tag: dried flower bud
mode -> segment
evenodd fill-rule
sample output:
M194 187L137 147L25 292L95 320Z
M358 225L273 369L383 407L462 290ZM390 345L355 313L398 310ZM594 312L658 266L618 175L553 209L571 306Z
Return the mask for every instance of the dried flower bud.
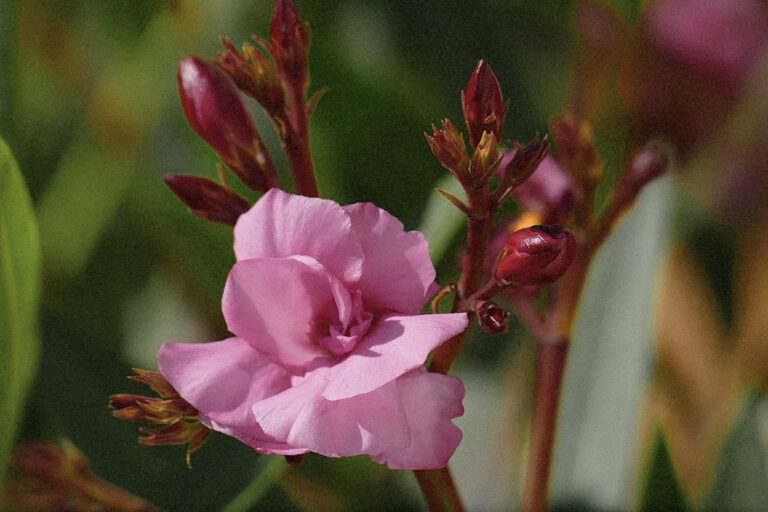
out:
M565 273L576 255L577 247L576 240L568 230L558 226L537 226L517 230L509 235L499 259L495 272L495 277L505 285L514 286L542 285L553 283Z
M206 178L196 176L166 175L163 180L172 191L189 209L192 214L202 219L234 226L240 215L249 209L248 202L232 190L222 186Z
M442 121L443 128L439 129L432 124L433 135L424 134L435 157L439 160L442 165L461 181L468 175L469 159L463 135L457 129L450 120L446 119Z
M497 79L490 67L484 60L480 60L468 83L466 91L462 92L463 111L470 138L470 143L474 148L480 143L483 132L493 133L498 141L501 137L504 120L509 104L503 102L500 87Z
M478 305L476 312L480 325L485 331L493 333L499 333L507 331L508 323L509 313L492 301L485 301Z
M291 0L277 0L270 27L271 45L271 53L281 74L298 89L303 89L306 82L309 46L309 33L308 26L301 22L297 9Z
M601 169L597 149L594 143L593 136L590 126L571 112L567 112L552 121L550 129L556 143L559 157L558 159L575 180L589 187L598 181L601 175Z
M226 52L220 53L216 62L233 80L239 89L256 100L268 113L271 117L279 119L284 116L285 96L274 62L250 44L243 44L241 53L228 38L222 38L221 42Z

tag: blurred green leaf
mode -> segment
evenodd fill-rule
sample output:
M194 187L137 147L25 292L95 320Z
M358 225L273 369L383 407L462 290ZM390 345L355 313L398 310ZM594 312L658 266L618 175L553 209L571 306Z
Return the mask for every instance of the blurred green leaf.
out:
M37 225L29 195L22 176L8 146L0 138L0 357L3 367L0 377L0 454L0 483L4 476L22 413L28 389L36 373L39 341L37 327L40 286L40 255Z
M564 503L579 497L600 509L618 510L628 508L627 498L632 496L633 472L636 468L638 417L645 398L653 352L652 340L652 312L654 300L654 279L668 244L671 181L664 179L651 184L641 195L637 204L598 253L591 269L579 307L566 374L559 418L559 435L556 446L553 491L556 502Z
M765 447L768 442L768 404L758 396L753 396L745 400L745 406L724 444L720 457L719 466L705 510L763 510L768 502L768 454Z
M418 228L426 237L429 242L430 255L436 266L446 254L456 236L465 224L465 215L440 194L435 189L427 200L422 219ZM451 175L447 175L435 186L453 194L460 198L464 198L464 193L458 181Z
M277 483L288 468L284 458L280 456L264 457L267 462L260 466L258 473L250 484L228 504L222 510L222 512L247 512L253 509L272 487Z
M670 512L689 510L674 470L662 431L657 431L641 501L640 511L658 511L662 510Z

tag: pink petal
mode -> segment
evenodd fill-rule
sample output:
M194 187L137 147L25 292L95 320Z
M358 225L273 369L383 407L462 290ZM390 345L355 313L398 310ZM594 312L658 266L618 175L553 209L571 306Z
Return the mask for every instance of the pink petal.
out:
M352 283L359 279L362 272L362 250L353 232L349 215L337 204L332 201L293 195L274 188L266 193L251 209L240 217L234 229L234 249L238 261L253 258L282 258L298 255L310 256L319 262L338 278L347 283Z
M429 256L427 239L417 231L405 232L402 223L392 215L370 203L359 203L344 207L352 221L352 228L362 247L364 258L361 278L357 287L361 289L368 310L385 310L406 314L418 314L428 298L427 293L435 279L435 271Z
M244 340L237 338L230 338L223 341L196 344L164 343L158 353L160 371L186 401L199 410L201 422L213 429L235 437L264 453L296 454L306 452L289 446L265 434L257 423L251 410L252 404L282 391L290 387L290 374L261 355Z
M284 440L288 445L335 457L351 456L366 453L378 462L387 463L391 468L406 469L430 469L444 466L461 439L461 431L449 421L464 412L461 403L464 393L462 384L455 378L428 373L423 369L415 370L369 393L342 400L330 401L322 398L322 392L332 377L330 369L321 368L310 373L292 388L254 405L253 411L263 430L275 438Z
M468 316L462 313L408 316L393 316L379 320L371 329L362 341L346 359L331 368L332 376L329 384L323 392L323 397L329 400L339 400L370 392L397 378L407 372L423 365L429 353L448 339L462 332L468 326Z
M351 300L345 288L319 264L310 258L294 259L277 259L261 258L240 261L235 264L227 280L222 301L222 310L229 329L233 334L245 339L253 346L277 362L294 367L302 367L316 358L330 355L317 344L317 340L328 334L329 325L338 324L340 313L348 317L351 313Z
M389 386L381 388L400 396L404 416L409 425L410 437L410 444L404 448L393 446L372 457L377 463L385 463L392 469L435 469L445 467L462 438L462 431L449 420L464 414L464 409L461 403L464 397L464 387L460 380L449 376L428 372L423 368L418 368L393 381L398 389L389 391Z

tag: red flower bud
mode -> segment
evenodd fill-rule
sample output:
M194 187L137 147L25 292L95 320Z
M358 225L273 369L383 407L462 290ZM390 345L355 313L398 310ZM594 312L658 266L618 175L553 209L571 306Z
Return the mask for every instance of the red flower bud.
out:
M484 131L495 134L496 140L501 140L501 134L505 116L509 104L503 102L500 88L497 78L484 60L480 60L468 83L466 91L462 92L463 111L472 147L477 147Z
M218 184L206 178L194 176L168 175L163 180L176 196L180 198L189 209L192 214L202 219L234 226L240 215L250 209L247 201L233 191Z
M271 53L281 73L300 90L306 82L309 45L309 33L308 28L300 19L297 9L291 0L277 0L271 23L270 34L272 42L271 47Z
M257 133L250 114L233 82L220 70L195 57L187 57L181 62L177 76L180 93L185 114L190 124L197 134L207 142L226 161L232 161L235 157L234 145L252 146Z
M558 226L534 226L513 232L508 237L498 262L494 277L504 284L514 286L543 285L553 283L563 275L570 265L576 255L577 247L576 240L568 230Z

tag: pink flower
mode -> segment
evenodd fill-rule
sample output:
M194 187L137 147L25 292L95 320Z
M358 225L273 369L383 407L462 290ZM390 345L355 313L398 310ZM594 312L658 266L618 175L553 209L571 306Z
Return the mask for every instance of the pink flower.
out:
M419 232L405 232L400 221L371 203L360 203L343 207L331 201L292 195L273 188L236 223L234 247L237 261L229 275L222 300L223 315L234 338L203 344L165 343L158 353L160 372L200 413L200 420L210 428L234 436L261 453L287 455L314 452L333 457L367 454L375 461L398 469L430 469L444 466L461 440L461 432L450 420L462 414L463 384L453 377L427 372L423 365L428 353L468 326L466 314L418 314L435 288L435 271L428 256L426 239Z

